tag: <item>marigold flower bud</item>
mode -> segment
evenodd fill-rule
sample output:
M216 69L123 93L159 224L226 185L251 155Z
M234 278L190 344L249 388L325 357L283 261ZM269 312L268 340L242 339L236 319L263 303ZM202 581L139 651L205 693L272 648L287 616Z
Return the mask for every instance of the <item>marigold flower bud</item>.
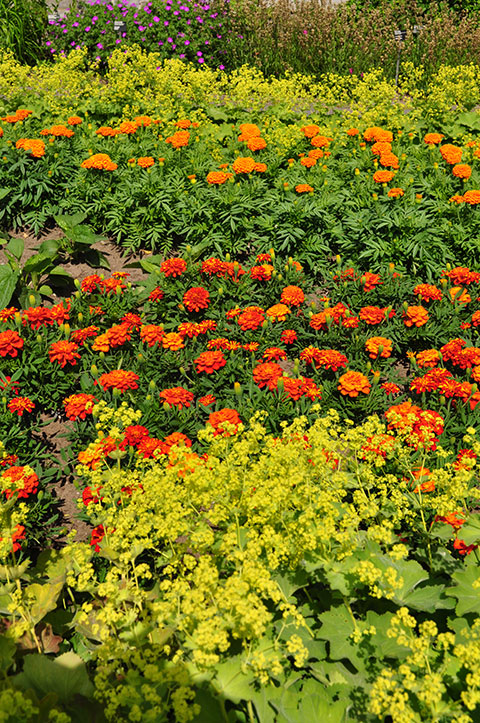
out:
M99 376L98 375L98 369L96 365L97 364L92 364L91 369L91 374L95 377Z
M29 302L32 307L35 303L36 301L36 298L34 294L29 294L28 299Z
M171 405L166 402L163 403L163 408L165 412L169 412L171 409Z

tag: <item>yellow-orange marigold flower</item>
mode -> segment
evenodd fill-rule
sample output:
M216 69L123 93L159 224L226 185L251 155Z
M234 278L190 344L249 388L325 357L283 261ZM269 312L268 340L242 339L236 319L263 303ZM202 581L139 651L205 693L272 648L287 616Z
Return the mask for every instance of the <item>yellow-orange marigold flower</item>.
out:
M402 188L398 187L394 187L389 190L387 195L392 198L396 198L401 197L404 195L404 191Z
M35 139L28 139L20 138L16 143L16 148L19 149L21 148L31 153L32 157L37 158L42 158L45 154L45 145L43 141Z
M238 174L243 173L247 174L252 172L254 170L256 162L252 157L237 157L232 166L234 172Z
M311 138L315 137L318 133L320 129L318 125L310 124L312 125L302 126L301 130L306 138Z
M310 168L316 165L317 161L316 159L308 156L307 157L303 157L300 161L301 165L305 167Z
M385 358L390 358L392 351L392 341L387 338L379 336L368 338L365 344L366 350L368 352L371 359L377 359L378 357Z
M475 205L480 204L480 190L469 190L468 192L467 190L463 196L464 203L465 202L471 205Z
M294 285L289 285L282 290L281 297L281 302L290 306L299 306L303 303L305 298L303 290L299 287Z
M373 180L377 183L389 183L393 179L395 174L391 171L385 170L377 170L373 176Z
M444 160L448 163L452 165L460 163L462 156L462 149L452 144L445 144L440 147L440 152Z
M233 174L220 171L212 171L214 172L209 172L206 178L207 182L211 185L220 185L225 183L229 179L233 177Z
M101 154L95 154L90 157L82 162L81 167L87 169L107 170L110 171L116 170L118 166L110 158L108 154L99 153Z
M429 145L436 145L440 143L443 139L444 135L437 133L427 133L424 138L424 142Z
M372 386L366 376L359 372L352 371L348 371L339 378L338 389L342 395L354 398L358 396L361 393L368 394Z
M306 184L299 184L295 187L295 191L298 193L307 193L312 192L315 190L310 185Z
M241 134L238 139L240 141L245 141L251 138L258 137L261 135L260 129L257 125L248 123L244 123L239 126Z
M255 151L264 149L268 146L264 138L258 137L251 137L247 142L247 146L250 151Z
M286 321L287 315L291 313L291 311L284 303L280 303L274 305L266 310L266 315L273 321Z
M472 170L471 166L467 164L457 164L453 166L452 172L455 177L463 179L467 179L471 177Z
M119 129L118 129L120 133L125 134L132 134L136 132L138 128L137 124L133 121L124 121L120 124Z
M185 147L189 145L188 144L190 139L190 135L189 131L185 130L181 130L176 132L171 136L166 138L164 142L171 144L175 148Z
M365 141L385 142L392 143L393 141L393 135L391 131L385 130L379 127L371 127L366 129L363 136Z
M138 158L137 163L140 167L144 168L148 168L153 166L154 164L154 158L152 157L142 157Z
M420 306L408 306L404 314L404 322L405 326L410 327L414 326L418 327L422 326L426 324L429 318L428 311L424 307Z
M435 349L429 349L418 352L415 358L417 365L421 368L435 368L438 364L440 360L440 353Z
M172 332L162 335L161 342L164 349L168 349L174 351L184 348L183 337L180 333L176 332Z
M328 147L329 144L332 139L332 138L321 135L315 135L311 140L311 145L316 148L321 148Z

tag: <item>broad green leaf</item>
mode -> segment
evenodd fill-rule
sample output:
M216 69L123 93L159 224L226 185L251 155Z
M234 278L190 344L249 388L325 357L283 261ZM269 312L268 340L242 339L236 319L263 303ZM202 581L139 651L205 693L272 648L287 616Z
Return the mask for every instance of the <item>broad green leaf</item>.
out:
M253 693L253 689L251 686L253 679L242 672L241 667L241 660L240 656L235 656L224 662L216 665L216 676L212 681L212 685L220 696L221 695L237 704L240 700L251 700Z
M330 644L330 659L339 660L346 658L357 664L361 663L356 652L354 643L349 636L355 631L355 625L352 617L349 611L344 605L341 605L321 614L319 618L322 623L321 627L317 634L321 639L327 640Z
M70 651L59 656L52 660L41 654L28 655L24 658L24 672L13 678L14 683L23 689L32 688L41 695L55 693L62 703L67 703L76 695L87 697L92 696L94 688L88 676L85 664L79 656Z
M38 253L48 256L52 258L57 255L60 245L60 241L56 239L47 239L42 242L38 248Z
M10 302L16 287L19 276L19 274L13 271L9 265L0 265L0 309L6 308Z
M71 275L60 266L56 266L48 273L53 276L58 276L66 278L71 278Z
M480 514L473 514L468 517L467 522L462 526L460 531L459 536L465 543L466 545L477 544L480 540Z
M446 590L446 595L454 597L458 600L455 610L458 616L462 616L471 612L480 613L480 567L475 559L472 556L465 561L465 565L459 570L453 573L452 578L456 585Z
M298 569L294 572L287 572L283 574L277 574L274 579L287 600L290 601L294 593L298 590L307 585L308 581L308 575L303 569Z
M13 662L16 649L15 642L11 639L3 635L0 635L0 669L4 674L9 669Z
M46 296L50 296L54 293L51 287L45 284L44 284L39 287L38 292L43 295Z
M12 237L8 243L5 248L13 254L19 262L21 258L24 250L24 241L20 238Z
M70 229L83 222L86 218L87 214L83 212L79 212L69 215L58 215L54 216L55 221L63 230Z
M52 583L47 583L42 585L37 583L33 583L26 588L26 592L34 598L34 602L30 605L30 615L35 624L41 621L46 614L55 608L58 598L63 587L63 581Z

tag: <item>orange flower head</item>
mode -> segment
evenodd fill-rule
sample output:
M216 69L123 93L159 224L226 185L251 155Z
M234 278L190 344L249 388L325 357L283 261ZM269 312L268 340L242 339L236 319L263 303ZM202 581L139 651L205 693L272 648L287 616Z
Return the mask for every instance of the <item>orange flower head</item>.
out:
M391 188L388 192L388 197L395 198L403 197L404 193L403 189L399 187L394 187L396 188Z
M417 328L422 326L426 324L429 318L428 311L424 307L420 306L408 306L404 314L404 322L405 326L409 327L416 326Z
M304 303L305 298L303 290L299 286L291 285L286 287L282 290L281 297L281 302L290 306L299 306Z
M180 129L185 130L191 127L192 126L192 122L188 119L181 119L176 122L175 126Z
M170 276L175 277L182 275L187 269L187 264L185 260L177 257L173 257L164 261L160 266L160 271L168 277Z
M154 158L152 157L146 156L148 157L142 157L138 158L137 162L138 166L142 167L143 168L149 168L153 166L154 164Z
M211 185L222 185L231 178L233 178L233 174L222 171L213 171L209 172L206 178L207 182Z
M243 331L254 330L260 327L265 320L265 314L262 308L255 306L251 306L246 308L238 315L237 320L239 325Z
M295 187L295 191L300 194L303 193L313 193L314 189L313 187L312 187L308 184L299 184Z
M315 135L311 140L311 145L316 148L321 148L328 147L329 144L332 140L333 139L322 135Z
M162 347L171 351L177 351L185 347L183 340L184 338L180 333L176 332L171 332L163 335L161 339Z
M480 190L469 190L464 193L463 197L463 201L471 205L475 205L480 204Z
M353 137L357 136L360 132L358 128L352 127L346 131L348 136Z
M370 127L365 130L363 137L365 141L370 142L372 141L377 142L386 142L391 144L393 141L393 136L392 132L383 129L379 127Z
M258 137L253 137L247 140L247 145L248 149L253 152L264 149L268 146L264 138Z
M251 157L237 157L232 165L233 171L238 174L247 174L251 173L254 169L256 164L255 160Z
M454 176L461 179L467 180L471 177L472 170L471 166L467 164L457 164L453 166L452 172Z
M200 354L194 361L196 367L197 373L205 372L207 374L211 374L226 365L226 360L221 350L214 351L207 351Z
M19 351L24 347L24 342L17 332L12 330L7 330L0 333L0 356L2 357L9 356L13 358L17 357Z
M112 171L117 169L118 167L116 163L113 163L108 154L99 153L101 154L95 154L90 157L82 162L81 167L87 169L91 169Z
M307 157L303 157L300 161L301 165L307 168L311 168L317 164L317 160L314 158L308 156Z
M383 167L397 169L399 168L399 159L395 154L391 153L383 153L380 157L379 162Z
M239 128L241 134L238 139L240 141L245 141L251 138L258 137L261 135L261 130L257 125L249 123L242 123Z
M393 179L395 174L391 171L383 170L378 170L373 174L373 178L374 182L379 183L389 183Z
M17 396L8 403L8 408L11 413L16 413L22 417L24 412L30 412L34 409L35 405L33 401L27 397L21 397Z
M320 129L319 126L318 126L314 124L310 124L312 125L305 126L301 128L301 130L306 138L311 138L315 137L318 133Z
M214 436L222 435L222 436L227 437L237 433L238 427L242 422L242 421L236 410L228 408L224 408L210 414L208 421L212 426L215 429Z
M189 407L194 398L194 394L180 386L162 390L159 395L162 400L170 405L175 407L180 410Z
M444 136L444 135L437 133L427 133L424 138L424 142L429 145L437 145L443 140Z
M93 407L97 400L94 395L84 393L72 394L64 400L63 403L65 410L65 414L68 419L74 421L78 419L86 420L87 415L92 414Z
M452 165L459 164L462 158L462 149L452 144L445 144L440 147L440 152L443 158L448 164Z
M418 284L414 289L414 294L420 296L421 300L427 302L435 300L440 300L444 297L442 291L435 286L430 284Z
M374 155L380 156L387 153L391 152L392 148L391 143L383 141L384 142L376 142L372 145L371 150Z
M366 394L370 393L371 385L366 376L359 372L352 371L348 371L339 378L338 389L342 395L356 398L360 393Z
M415 358L417 365L421 368L435 368L438 364L440 360L440 353L435 349L429 349L418 352Z
M49 358L51 363L57 361L62 369L68 364L76 365L78 359L80 359L80 355L77 351L79 347L76 343L62 339L61 341L55 342L50 345L49 352Z
M392 351L392 341L387 338L379 336L375 336L377 337L372 337L367 340L365 346L368 353L371 359L384 358L390 358Z
M19 149L21 148L29 152L33 158L42 158L45 154L45 145L43 141L35 139L28 139L20 138L16 143L16 148Z
M268 309L267 308L266 315L273 321L284 321L287 319L287 315L291 313L291 311L284 303L280 303L274 305Z
M202 287L192 287L183 294L183 302L189 312L195 311L197 312L203 309L208 309L210 298L208 291Z
M100 375L99 382L105 392L107 389L117 389L122 393L128 390L133 390L138 389L138 383L139 376L133 372L119 369Z
M377 306L368 306L366 307L362 307L359 313L359 318L367 324L370 325L376 325L380 323L386 319L385 309Z
M126 134L128 135L133 134L137 131L138 127L137 123L133 121L123 121L120 125L118 129L121 134Z
M190 138L190 133L186 130L180 130L176 132L171 136L166 138L164 142L171 144L174 149L188 146Z
M278 379L283 376L283 371L279 364L275 362L266 362L264 363L259 363L253 370L253 378L256 384L261 388L266 387L270 390L277 388Z

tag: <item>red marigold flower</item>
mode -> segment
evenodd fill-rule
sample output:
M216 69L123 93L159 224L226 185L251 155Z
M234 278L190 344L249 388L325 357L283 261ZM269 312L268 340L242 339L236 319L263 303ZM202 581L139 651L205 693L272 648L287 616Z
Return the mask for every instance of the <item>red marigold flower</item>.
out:
M443 345L440 349L444 361L451 361L455 362L462 350L466 345L466 341L460 338L456 338Z
M209 275L215 275L219 277L223 277L226 273L225 262L224 262L217 258L210 258L202 262L200 269L201 273L205 273Z
M456 538L453 544L454 549L458 551L461 556L470 554L470 553L479 546L477 544L473 544L467 545L462 539Z
M100 524L94 528L91 533L91 539L89 544L94 548L95 552L100 552L100 547L99 545L102 541L105 535L105 531L104 526Z
M261 265L253 266L250 271L250 278L261 281L267 281L271 279L274 268L271 264L265 263Z
M472 325L475 327L480 326L480 311L477 311L472 314Z
M35 405L33 401L27 397L19 397L17 396L8 403L8 408L11 413L16 413L22 417L24 412L30 412L34 409Z
M146 343L149 347L153 347L157 343L161 345L164 334L163 326L155 325L151 324L149 325L143 325L140 330L140 337L142 342Z
M280 337L280 341L288 345L292 344L298 339L297 334L294 330L290 329L285 329L282 333Z
M408 306L403 316L405 326L409 327L416 326L417 328L426 324L429 318L428 311L424 307L420 306Z
M358 396L361 393L368 394L372 386L366 376L359 372L352 371L348 371L339 378L338 389L342 395L354 398Z
M30 307L22 312L22 323L25 325L30 323L30 328L36 330L42 326L52 325L54 322L50 310L42 307Z
M381 388L386 392L387 396L391 394L396 394L400 392L400 386L399 388L396 384L389 382L385 382L380 385Z
M417 365L421 368L433 368L437 366L440 360L440 353L435 349L427 349L429 350L424 350L418 353L415 358Z
M176 332L171 332L163 335L161 340L163 348L172 351L177 351L184 348L183 338L181 334Z
M49 358L51 363L57 361L62 369L68 364L76 365L78 359L80 359L80 355L77 351L79 347L77 343L64 340L55 342L50 345L49 352Z
M458 452L456 461L452 465L455 470L468 469L472 469L476 462L477 458L477 454L471 449L462 449Z
M209 406L215 403L217 398L213 395L209 394L198 398L198 403L204 406Z
M25 528L23 525L17 524L15 528L12 533L12 553L14 553L21 549L21 545L19 540L25 540Z
M98 401L94 395L83 393L68 396L63 402L67 418L73 421L80 419L85 420L87 415L91 414L93 409L94 404Z
M210 374L226 365L226 360L221 350L217 350L215 351L207 351L200 354L194 361L196 367L197 373L206 372L204 373Z
M5 322L15 319L15 314L19 312L18 311L15 307L8 307L1 310L0 311L0 322Z
M287 357L286 351L280 348L276 347L269 347L264 351L263 355L263 359L267 361L276 361L280 359L285 360Z
M370 272L365 272L362 277L362 281L364 284L364 291L368 292L374 289L378 285L383 283L380 278L379 274L374 274Z
M158 302L164 298L164 294L163 290L159 287L156 287L150 294L148 298L152 301L154 302Z
M447 276L455 285L460 286L468 285L472 283L480 283L480 272L476 272L470 271L470 269L466 267L456 267L446 273L444 270L443 274Z
M9 485L12 489L4 489L4 493L7 499L9 499L16 494L19 499L25 499L37 493L39 481L36 473L29 466L12 466L5 470L0 475L4 486Z
M121 318L121 322L129 328L139 329L142 325L142 320L139 315L132 312L128 312Z
M420 467L411 471L415 481L426 479L421 484L416 486L413 491L414 493L425 492L431 492L435 490L435 484L434 480L431 476L431 472L428 468Z
M23 339L19 335L17 331L7 330L0 333L0 356L4 357L8 355L14 358L18 356L18 351L22 349L24 345Z
M428 302L434 300L441 300L443 296L443 292L434 285L428 284L419 284L414 288L413 293L419 296L424 301Z
M294 285L289 285L283 289L280 298L281 302L290 306L300 306L304 302L305 298L303 290L299 287Z
M119 369L100 375L99 382L105 391L110 388L117 389L122 393L130 389L134 390L138 388L138 382L139 376L133 372Z
M366 307L362 307L359 313L359 318L367 324L370 325L377 325L386 319L386 314L385 309L377 306L368 306Z
M238 316L237 320L239 325L243 331L251 330L255 330L261 326L265 320L265 314L263 308L256 306L248 306Z
M173 257L164 261L160 267L160 271L164 273L167 277L171 276L176 277L181 275L185 272L187 268L187 264L185 260L177 257Z
M178 332L182 337L195 338L200 335L201 331L200 325L194 322L181 322L178 327Z
M100 329L96 326L91 325L83 328L84 329L73 330L70 336L71 340L77 344L81 345L89 338L96 337Z
M130 425L124 429L124 439L122 444L134 447L138 446L141 441L149 436L149 433L147 428L141 425Z
M328 349L324 350L319 350L315 357L315 362L317 367L322 366L335 372L336 371L341 368L345 368L348 362L347 357L342 353L332 349Z
M92 293L98 291L102 291L103 287L103 281L98 274L91 274L83 279L81 283L81 291L88 293Z
M256 353L259 347L260 346L258 342L250 342L243 345L243 349L247 351L248 352Z
M183 294L183 301L185 305L190 312L208 308L210 297L208 291L202 287L192 287Z
M271 390L276 388L277 386L278 379L283 376L283 370L277 363L273 362L259 363L253 370L253 377L256 384L261 388L265 386Z
M208 421L211 424L215 431L214 436L222 435L223 436L230 436L237 433L238 427L242 422L242 421L236 410L228 408L224 408L210 414ZM227 429L230 425L233 429Z
M168 446L164 442L159 439L147 437L142 438L137 445L137 451L140 455L146 459L155 458L160 455L168 453Z
M279 303L274 305L268 309L267 308L266 315L273 321L286 321L287 317L292 311L283 303Z
M183 445L187 447L192 447L192 442L188 436L183 433L179 432L175 432L165 437L164 444L169 448L179 445Z
M190 407L191 403L194 398L194 394L183 387L179 386L162 390L159 395L162 400L170 405L178 408L179 410Z
M372 359L376 359L379 357L383 358L387 358L391 356L392 350L392 341L387 338L379 336L375 336L377 337L372 337L367 340L365 346L370 358Z
M14 395L18 395L19 391L18 388L20 383L11 381L11 376L5 374L4 378L4 382L0 377L0 390L4 391L7 393L11 393Z

